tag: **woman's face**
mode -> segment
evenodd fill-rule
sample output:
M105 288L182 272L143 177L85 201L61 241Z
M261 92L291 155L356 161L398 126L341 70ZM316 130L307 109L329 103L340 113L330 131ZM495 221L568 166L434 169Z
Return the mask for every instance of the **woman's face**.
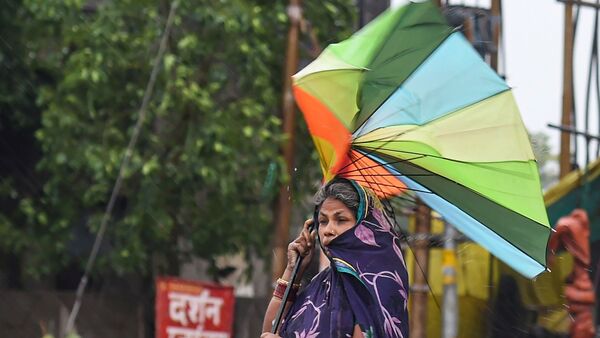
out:
M356 218L353 211L347 207L344 203L337 199L329 197L322 203L318 217L318 229L321 242L324 246L328 246L334 238L335 238L351 228L356 224Z

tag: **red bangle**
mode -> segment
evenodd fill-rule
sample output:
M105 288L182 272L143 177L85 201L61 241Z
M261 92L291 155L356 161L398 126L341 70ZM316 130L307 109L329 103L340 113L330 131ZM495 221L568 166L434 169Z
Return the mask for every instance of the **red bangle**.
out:
M273 297L280 299L282 299L285 293L285 291L289 283L286 281L282 279L278 279L276 286L273 293ZM291 301L295 300L296 296L298 290L300 285L298 284L294 284L291 289L289 294L288 297L287 301Z
M282 278L277 278L279 279L275 282L278 284L282 284L287 287L287 285L290 283ZM300 283L294 283L292 287L296 289L299 289L301 285Z

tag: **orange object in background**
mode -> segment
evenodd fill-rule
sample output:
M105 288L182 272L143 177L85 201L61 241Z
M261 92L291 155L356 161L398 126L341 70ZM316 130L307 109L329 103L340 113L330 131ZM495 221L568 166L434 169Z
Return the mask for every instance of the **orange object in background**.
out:
M574 258L574 263L573 270L569 276L569 280L564 292L569 312L573 318L570 328L570 338L593 338L595 334L595 330L593 316L593 305L595 301L595 295L592 282L588 272L590 267L590 253L589 238L590 234L588 214L582 209L575 209L570 215L559 219L555 228L556 232L552 234L548 246L552 253L561 248L565 248ZM550 260L551 266L554 257L550 255Z

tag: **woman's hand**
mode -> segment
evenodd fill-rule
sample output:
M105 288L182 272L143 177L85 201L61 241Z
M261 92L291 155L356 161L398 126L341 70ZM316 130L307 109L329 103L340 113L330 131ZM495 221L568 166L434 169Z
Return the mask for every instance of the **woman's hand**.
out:
M308 227L314 222L311 218L304 223L304 226L299 236L288 245L287 257L288 259L287 266L282 275L281 278L286 281L291 281L292 273L298 257L302 256L303 258L302 263L299 269L297 276L299 280L307 266L310 262L315 244L316 235L316 231L314 230L309 233ZM267 308L263 321L262 331L264 331L260 337L263 338L279 338L280 336L268 332L274 323L274 320L277 310L281 306L282 298L273 296ZM283 319L292 303L292 302L288 301L284 306Z
M288 245L288 249L287 256L288 260L286 270L284 274L284 279L289 280L288 272L291 276L291 273L299 256L303 257L299 272L300 277L310 262L314 251L316 235L316 230L309 231L309 226L313 224L313 219L307 219L305 222L302 230L298 237Z

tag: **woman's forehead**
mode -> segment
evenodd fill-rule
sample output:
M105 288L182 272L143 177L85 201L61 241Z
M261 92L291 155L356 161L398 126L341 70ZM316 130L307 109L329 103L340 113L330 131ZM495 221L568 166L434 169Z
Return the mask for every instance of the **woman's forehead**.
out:
M352 214L352 210L347 207L344 203L337 199L333 198L330 197L325 200L321 206L319 213L326 215L347 212Z

